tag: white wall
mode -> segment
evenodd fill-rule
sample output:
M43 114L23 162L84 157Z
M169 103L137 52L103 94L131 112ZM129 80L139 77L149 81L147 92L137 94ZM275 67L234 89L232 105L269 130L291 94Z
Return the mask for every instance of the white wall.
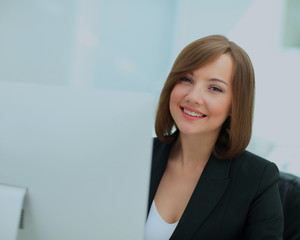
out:
M131 0L74 0L30 0L26 1L16 0L0 1L0 29L1 33L0 44L0 81L10 81L71 86L104 88L134 91L154 92L160 88L165 75L172 39L174 11L177 1L167 0L162 1L158 0L149 1Z
M297 109L300 102L300 97L298 90L300 87L299 69L300 57L300 49L291 49L283 45L285 19L287 14L286 9L286 1L282 0L253 0L251 5L247 11L243 16L232 28L228 34L232 38L237 40L246 50L252 59L256 73L256 99L253 138L258 143L252 143L251 149L278 163L278 166L283 170L295 173L300 175L300 157L299 153L300 145L299 137L300 131L300 114Z
M287 49L283 44L283 37L286 14L286 0L270 0L226 1L214 0L210 1L180 0L178 6L176 25L176 32L170 64L171 64L181 49L191 41L209 34L223 34L246 50L253 62L256 75L256 98L253 137L249 146L250 150L277 163L280 169L300 175L300 155L298 150L300 146L299 138L300 130L300 113L298 113L297 106L300 101L300 96L297 92L300 88L299 73L300 49Z
M0 81L8 81L77 87L118 89L139 92L148 92L158 97L161 88L176 56L185 45L198 38L211 34L224 34L240 45L249 53L256 71L256 99L253 140L248 148L279 163L280 168L300 174L298 149L300 144L298 138L300 131L300 115L297 109L300 98L298 91L300 87L299 74L300 49L286 49L282 44L286 0L246 0L242 1L230 0L125 0L61 0L6 0L0 2Z

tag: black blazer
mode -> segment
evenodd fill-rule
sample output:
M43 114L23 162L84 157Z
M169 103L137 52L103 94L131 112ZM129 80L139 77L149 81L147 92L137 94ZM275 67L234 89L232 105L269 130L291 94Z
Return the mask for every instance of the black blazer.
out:
M239 240L245 239L252 240L268 239L273 240L282 239L283 227L283 216L281 202L277 183L279 178L279 174L278 169L275 164L264 159L249 152L245 151L241 156L233 160L221 160L211 155L206 165L184 212L179 222L170 239L173 240ZM151 174L150 189L148 207L148 212L163 174L166 167L171 144L163 144L158 139L154 139Z

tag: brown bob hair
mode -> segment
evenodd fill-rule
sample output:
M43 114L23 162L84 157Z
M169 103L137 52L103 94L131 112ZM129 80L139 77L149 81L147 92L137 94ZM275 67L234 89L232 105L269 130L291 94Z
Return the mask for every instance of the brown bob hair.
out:
M193 71L218 57L223 54L230 55L234 65L232 86L233 96L231 110L231 116L226 119L222 127L213 151L216 156L223 159L231 159L237 156L243 152L249 143L251 137L254 102L255 79L253 67L250 58L243 49L233 42L229 41L226 37L219 35L212 35L197 40L186 46L177 57L163 87L160 97L156 114L155 129L156 134L160 141L167 143L173 142L177 136L178 130L169 110L169 106L170 96L173 88L180 79L188 73Z

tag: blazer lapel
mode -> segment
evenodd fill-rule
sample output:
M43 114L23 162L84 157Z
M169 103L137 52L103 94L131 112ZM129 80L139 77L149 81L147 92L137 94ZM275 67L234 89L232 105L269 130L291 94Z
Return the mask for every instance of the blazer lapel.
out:
M192 238L193 234L198 230L205 221L210 214L214 209L221 198L226 189L229 182L228 174L231 163L231 160L220 160L212 156L211 156L203 171L203 172L197 184L189 202L170 240L181 239L187 240Z
M167 164L168 156L171 148L171 144L166 144L158 143L158 141L157 141L155 142L154 143L154 147L152 159L151 174L151 178L149 195L148 202L148 212L149 214L150 207L156 193L158 186L165 171Z

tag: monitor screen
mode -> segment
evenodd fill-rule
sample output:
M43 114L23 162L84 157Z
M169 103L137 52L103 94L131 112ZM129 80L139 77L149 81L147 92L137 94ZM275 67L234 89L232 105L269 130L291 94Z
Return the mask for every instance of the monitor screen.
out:
M122 239L139 240L143 239L144 224L146 219L147 199L151 160L152 132L154 116L153 97L147 94L116 91L83 89L41 85L0 82L0 184L16 186L27 189L23 209L23 229L18 230L18 240L43 240Z

